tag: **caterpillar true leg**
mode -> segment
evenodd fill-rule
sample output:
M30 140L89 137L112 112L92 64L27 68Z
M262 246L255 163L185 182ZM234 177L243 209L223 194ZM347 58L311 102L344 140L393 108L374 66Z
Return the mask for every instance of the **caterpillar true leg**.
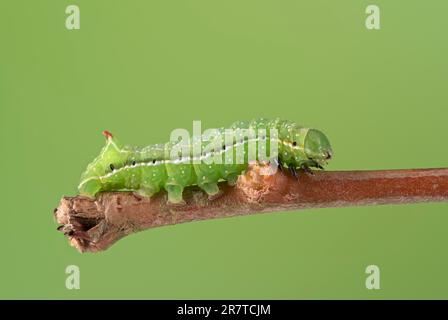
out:
M300 167L305 173L310 175L314 175L314 173L310 168L308 165L302 164Z
M284 166L280 159L276 159L274 160L277 166L280 171L283 171L283 168Z
M292 167L289 167L289 169L292 175L296 178L298 178L298 175L295 167L294 166L290 166Z

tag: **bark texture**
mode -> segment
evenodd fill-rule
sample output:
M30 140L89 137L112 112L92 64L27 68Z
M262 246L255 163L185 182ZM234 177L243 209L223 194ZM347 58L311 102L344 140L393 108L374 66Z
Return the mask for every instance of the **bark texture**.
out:
M67 236L71 244L81 252L95 252L105 250L118 240L129 234L150 228L199 220L227 217L260 213L326 207L335 207L444 201L448 201L448 168L438 169L391 170L373 171L339 171L328 172L320 171L313 174L299 172L298 177L279 171L273 176L260 176L260 168L256 166L239 178L236 186L229 186L225 182L220 184L221 193L211 199L196 187L187 188L184 193L185 203L176 205L168 204L166 193L162 192L150 198L143 198L130 192L108 192L100 194L95 200L80 196L62 198L58 208L53 212L59 225L58 229Z

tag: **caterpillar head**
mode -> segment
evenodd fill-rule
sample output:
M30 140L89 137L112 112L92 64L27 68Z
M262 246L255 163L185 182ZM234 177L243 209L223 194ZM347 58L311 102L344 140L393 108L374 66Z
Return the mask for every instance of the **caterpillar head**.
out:
M127 153L109 131L103 131L103 134L106 138L106 144L103 148L100 153L87 167L87 168L81 177L81 181L78 187L80 194L89 196L93 196L102 189L101 177L113 171L124 164L127 159Z
M332 158L333 152L330 143L328 139L324 133L316 129L309 129L305 137L304 142L304 151L307 158L319 166L323 166Z

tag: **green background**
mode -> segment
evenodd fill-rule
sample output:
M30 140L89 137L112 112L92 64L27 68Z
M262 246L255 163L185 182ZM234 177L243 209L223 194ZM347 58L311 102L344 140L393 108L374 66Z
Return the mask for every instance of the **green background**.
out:
M201 120L204 127L226 126L235 120L259 117L279 117L324 130L330 138L336 154L328 170L447 167L446 131L448 91L447 1L425 1L207 0L157 1L67 0L14 1L0 1L0 94L1 150L0 298L320 298L448 298L447 204L431 204L325 209L251 216L192 223L155 229L127 237L102 254L80 254L57 232L52 213L62 195L75 195L80 174L105 143L100 131L108 129L126 144L143 145L167 141L172 128L192 128L192 120ZM70 31L65 28L65 7L71 3L81 7L81 29ZM381 8L381 30L365 29L365 7L373 2ZM365 289L365 267L374 263L381 268L381 290ZM81 290L65 289L65 268L72 263L81 268Z

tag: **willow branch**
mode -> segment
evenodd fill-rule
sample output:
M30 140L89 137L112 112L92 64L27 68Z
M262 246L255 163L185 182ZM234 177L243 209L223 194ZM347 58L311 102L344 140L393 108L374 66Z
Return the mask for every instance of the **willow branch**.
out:
M211 199L196 187L187 188L184 192L185 203L178 205L168 204L166 193L162 192L150 198L142 198L130 192L108 192L100 194L96 200L80 196L62 198L59 206L54 212L56 220L61 225L58 229L68 237L71 244L81 252L89 251L93 252L105 250L122 237L132 233L151 228L193 221L270 212L316 208L321 207L335 207L444 201L448 201L448 168L440 169L391 170L377 171L366 171L316 172L312 175L304 172L299 172L297 177L279 171L273 176L261 176L259 167L253 167L244 175L239 178L236 186L228 186L226 182L220 185L221 193Z

